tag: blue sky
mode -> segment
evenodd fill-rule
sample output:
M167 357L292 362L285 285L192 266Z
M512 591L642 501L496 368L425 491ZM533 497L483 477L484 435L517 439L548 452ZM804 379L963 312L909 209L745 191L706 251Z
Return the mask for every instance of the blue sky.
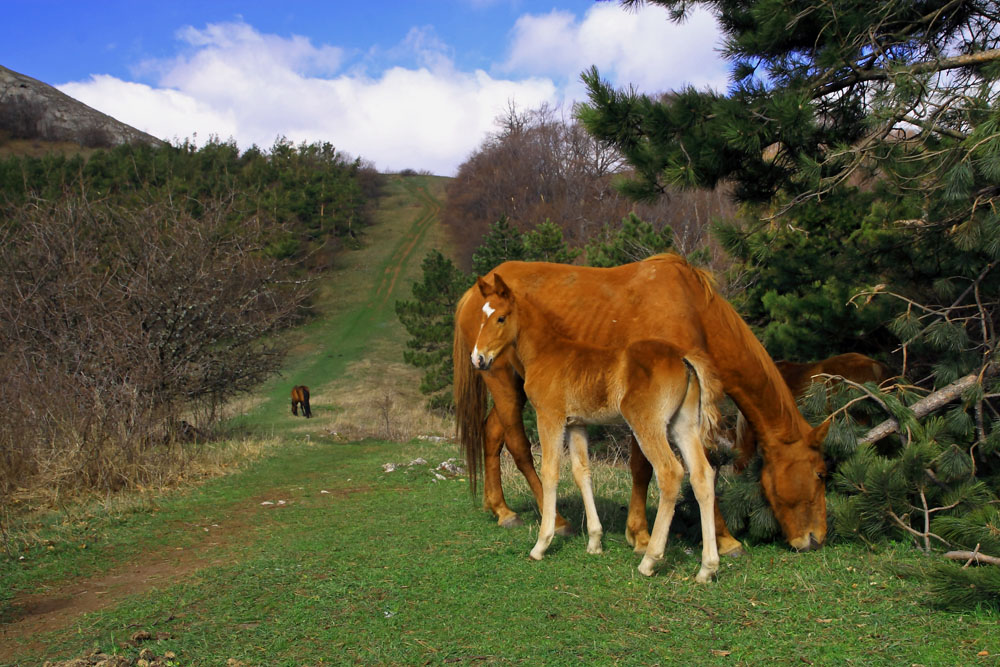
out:
M4 25L0 27L0 64L53 85L103 112L170 141L194 137L199 143L211 135L236 140L240 147L270 146L279 135L295 141L329 141L342 150L371 160L382 170L414 168L450 175L495 127L494 121L511 101L524 110L546 104L568 115L573 103L584 99L578 73L594 63L612 83L654 93L686 85L723 88L726 81L715 23L707 14L694 14L681 26L670 22L662 9L650 7L630 14L614 2L579 0L414 0L235 2L229 0L167 1L3 0Z

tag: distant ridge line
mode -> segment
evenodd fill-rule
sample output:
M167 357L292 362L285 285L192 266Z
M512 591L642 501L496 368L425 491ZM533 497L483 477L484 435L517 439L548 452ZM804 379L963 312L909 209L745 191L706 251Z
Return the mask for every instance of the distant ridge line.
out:
M50 85L0 65L0 139L19 139L74 142L86 147L111 147L123 144L145 144L153 146L166 146L166 142L115 119L69 96Z

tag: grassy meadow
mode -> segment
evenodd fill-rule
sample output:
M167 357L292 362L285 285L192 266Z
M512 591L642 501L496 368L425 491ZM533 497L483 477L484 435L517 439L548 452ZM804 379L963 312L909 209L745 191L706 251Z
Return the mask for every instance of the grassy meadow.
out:
M765 664L960 665L999 664L998 617L980 611L961 614L936 610L920 582L896 575L902 565L920 568L925 558L907 543L871 550L855 545L831 545L817 552L794 554L781 544L750 545L746 556L723 562L716 583L697 585L700 545L674 537L658 576L643 578L623 535L629 480L625 465L596 465L594 486L606 532L603 555L587 555L585 536L557 537L543 562L529 561L539 519L527 486L508 462L504 476L508 500L528 525L504 531L469 493L467 478L436 468L457 454L456 445L426 437L450 435L451 426L422 410L418 372L401 362L405 334L394 315L393 301L407 297L426 251L446 243L435 217L444 181L431 177L395 178L363 249L349 253L318 289L318 318L287 337L291 352L285 373L233 408L232 440L205 447L227 473L175 490L150 490L127 497L56 503L56 507L5 515L5 556L0 564L0 665L32 665L102 654L137 659L145 648L163 665L478 664ZM583 519L582 503L564 465L559 509L579 527ZM315 419L292 418L287 393L297 383L311 386Z

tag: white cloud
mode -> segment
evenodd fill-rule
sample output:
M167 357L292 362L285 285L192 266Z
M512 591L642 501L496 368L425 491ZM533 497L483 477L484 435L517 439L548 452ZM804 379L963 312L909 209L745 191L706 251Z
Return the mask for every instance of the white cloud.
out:
M642 92L655 93L679 88L686 85L724 89L727 82L726 68L718 52L720 34L714 18L704 10L694 10L682 24L670 23L667 13L661 8L647 6L635 12L625 12L615 3L600 3L593 6L580 21L572 13L556 10L544 15L526 15L518 19L512 31L510 53L500 71L508 73L524 73L537 76L568 77L567 97L578 99L582 98L582 87L577 82L579 73L593 65L597 65L602 77L621 87L633 85Z
M458 72L432 33L412 30L401 48L417 53L423 66L412 69L394 67L373 78L355 72L322 78L311 72L341 64L341 51L330 47L315 48L305 38L263 35L244 22L210 25L203 30L187 28L178 33L193 51L171 60L144 63L143 70L158 73L158 88L103 75L59 86L62 91L118 119L161 138L209 137L234 138L242 149L254 144L269 148L279 135L296 142L328 141L341 150L374 161L381 170L424 169L450 175L494 127L494 120L513 98L526 109L557 100L557 90L550 80L530 77L519 81L496 79L482 71Z
M183 28L177 32L181 53L173 58L140 63L135 72L156 82L152 87L104 75L59 86L62 91L128 124L168 140L214 135L224 140L234 138L241 148L270 147L279 135L296 142L328 141L341 150L373 161L380 170L423 169L450 175L495 127L494 122L512 100L525 110L584 98L576 75L594 63L618 85L632 83L651 92L677 86L684 80L700 85L725 80L711 47L717 31L710 17L696 13L682 30L666 21L665 14L629 14L610 2L593 7L581 21L566 12L521 17L513 31L509 60L492 73L457 69L449 46L440 40L432 27L413 28L399 45L383 53L349 54L336 46L316 46L306 37L264 34L242 21ZM384 56L407 65L374 71L364 61L375 62Z
M169 140L186 138L197 132L200 137L207 138L208 134L215 134L223 138L237 135L237 122L232 112L224 109L217 110L210 105L180 91L168 89L155 89L143 84L128 82L106 75L94 75L89 81L69 83L58 86L61 91L78 100L138 129L157 137Z

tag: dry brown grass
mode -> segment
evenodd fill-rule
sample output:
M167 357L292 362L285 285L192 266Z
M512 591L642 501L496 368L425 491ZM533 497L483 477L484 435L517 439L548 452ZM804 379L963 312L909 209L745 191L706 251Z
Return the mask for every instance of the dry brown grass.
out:
M346 374L336 381L316 389L313 393L312 407L326 407L321 413L334 415L321 425L324 431L339 438L354 440L369 437L395 441L406 441L419 436L453 437L454 423L452 418L433 413L426 408L426 397L419 392L420 371L402 362L394 363L366 358L350 365ZM315 430L316 424L304 422L297 430Z

